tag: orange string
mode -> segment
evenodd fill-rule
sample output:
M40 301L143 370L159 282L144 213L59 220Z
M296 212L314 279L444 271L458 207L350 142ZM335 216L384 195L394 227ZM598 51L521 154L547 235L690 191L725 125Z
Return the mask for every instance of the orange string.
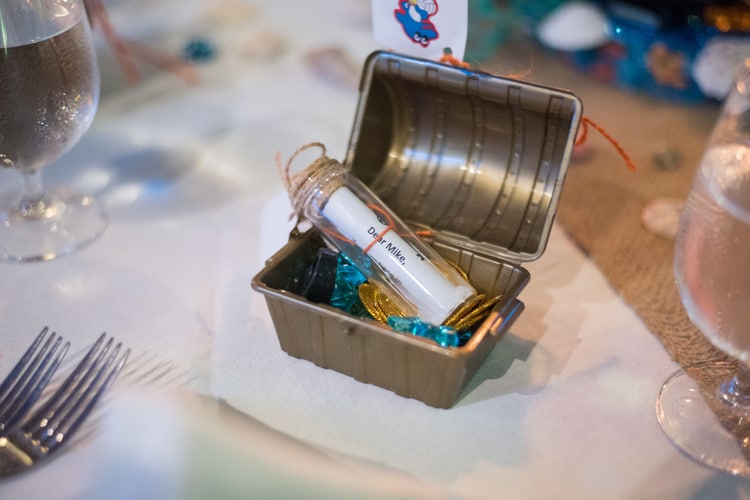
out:
M173 72L188 83L193 84L198 80L197 75L191 67L180 58L162 53L137 42L124 40L116 31L101 0L84 0L85 9L91 25L99 28L114 52L115 56L123 71L127 80L132 84L136 84L142 79L135 63L136 57L161 69Z
M582 126L575 141L574 145L577 146L584 144L588 137L588 129L587 118L583 116L582 122Z
M461 60L449 53L445 53L440 57L439 62L444 63L450 64L457 67L470 68L470 63Z
M371 204L367 206L374 211L380 212L388 221L388 226L382 231L380 235L371 242L367 247L363 249L363 253L367 254L375 244L382 240L384 235L390 231L395 228L395 223L383 209L375 205Z
M631 158L617 140L612 137L605 129L586 116L583 116L581 122L582 126L576 139L574 145L578 146L584 143L588 137L588 127L591 126L601 134L615 149L625 162L627 167L631 172L637 169ZM438 62L450 64L454 66L465 68L470 68L470 64L455 57L450 50L445 50ZM530 73L533 69L529 68L529 70L520 74L513 74L505 75L510 78L522 79Z
M375 205L370 204L367 206L374 211L379 212L387 219L389 223L384 230L380 233L378 237L376 238L363 249L363 253L367 254L375 244L382 240L387 233L395 229L395 224L383 209ZM345 237L338 232L327 228L322 228L321 231L331 237L342 241L353 246L355 242Z
M600 133L606 140L610 142L615 149L625 162L627 167L630 171L634 171L637 169L633 161L621 145L602 127L591 120L590 118L583 116L581 121L582 127L578 137L575 142L576 147L577 146L584 143L588 135L588 126L592 127Z
M104 36L111 47L128 81L133 84L140 82L140 75L137 69L131 53L127 48L125 43L117 34L107 14L107 12L100 0L85 0L84 4L91 26L95 28L100 27Z
M162 52L135 41L125 41L126 47L135 55L143 61L163 70L169 71L181 78L188 84L197 84L199 80L198 75L193 67L185 62L177 56Z
M333 238L338 239L350 245L354 245L354 241L350 240L351 239L346 238L338 232L327 228L322 228L321 231L329 236Z

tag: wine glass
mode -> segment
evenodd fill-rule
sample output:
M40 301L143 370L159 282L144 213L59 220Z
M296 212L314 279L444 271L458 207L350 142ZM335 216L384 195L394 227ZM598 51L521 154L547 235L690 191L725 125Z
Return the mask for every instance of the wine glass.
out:
M696 174L682 214L676 242L674 268L678 288L689 318L714 346L727 355L726 359L695 364L675 373L664 383L657 399L657 416L662 428L675 445L698 462L738 475L750 475L750 72L738 79L726 100Z
M0 260L29 261L48 260L69 253L99 236L106 226L106 218L92 197L72 194L64 190L44 190L41 180L41 169L67 152L77 143L93 121L99 98L100 76L90 26L81 0L4 0L0 5L0 168L14 169L23 176L23 189L21 193L13 193L0 200Z

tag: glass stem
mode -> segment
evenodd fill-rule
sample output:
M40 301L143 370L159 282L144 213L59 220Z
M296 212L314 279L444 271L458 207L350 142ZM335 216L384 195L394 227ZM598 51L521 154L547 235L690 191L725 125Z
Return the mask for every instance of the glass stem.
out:
M731 379L724 383L719 388L719 397L727 404L734 408L743 408L750 411L750 366L741 362L736 373Z
M31 218L43 216L46 205L40 169L21 169L24 184L24 188L20 208L23 215Z

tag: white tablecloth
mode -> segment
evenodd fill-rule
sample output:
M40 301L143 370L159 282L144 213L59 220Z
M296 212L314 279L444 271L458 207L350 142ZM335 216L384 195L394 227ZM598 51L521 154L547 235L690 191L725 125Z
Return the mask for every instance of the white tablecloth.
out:
M357 90L342 76L327 79L309 65L309 52L339 46L357 68L375 46L369 31L369 2L215 2L110 2L112 17L121 33L175 52L191 37L206 36L218 45L218 59L199 67L200 83L190 86L171 74L149 70L139 86L127 86L103 43L104 89L98 119L77 148L45 172L47 181L94 193L108 208L110 224L102 238L78 253L48 263L0 264L0 324L2 331L0 373L5 374L36 332L48 324L81 349L106 330L138 352L146 351L180 364L194 375L189 389L220 398L252 418L234 454L216 453L230 471L255 477L259 488L299 481L309 496L328 496L325 483L339 477L338 490L361 496L365 490L343 480L355 467L359 485L371 483L375 497L401 491L402 496L470 498L737 498L750 496L748 483L701 467L681 455L660 431L653 404L661 383L677 368L658 341L613 291L593 264L555 226L544 257L528 265L533 280L520 296L527 308L480 369L454 408L443 411L285 355L280 349L262 296L250 289L251 278L287 239L289 207L273 161L277 150L285 156L307 141L323 141L333 157L343 157L357 101ZM109 446L83 442L38 471L0 482L0 498L108 498L143 479L144 469L123 467L121 476L114 475L116 461L128 456L133 463L191 435L156 417L176 410L142 402L115 412L101 439ZM265 59L252 50L262 43L280 43L281 56ZM11 190L19 185L14 172L0 171L0 190ZM167 473L168 461L151 466L152 474ZM148 436L148 446L137 446L136 429ZM318 480L302 477L302 470L319 470ZM128 411L143 419L140 428L127 418ZM118 429L131 439L111 439ZM124 447L121 456L111 450L113 444ZM276 474L258 474L270 467Z

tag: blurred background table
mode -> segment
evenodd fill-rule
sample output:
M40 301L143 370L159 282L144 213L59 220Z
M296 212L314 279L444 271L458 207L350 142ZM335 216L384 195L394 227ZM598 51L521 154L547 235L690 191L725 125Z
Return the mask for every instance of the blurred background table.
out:
M123 36L177 55L190 40L204 38L216 46L216 57L195 67L199 81L190 85L172 73L143 67L143 81L129 86L103 39L100 54L104 77L100 109L93 127L77 148L44 173L49 183L62 180L97 197L106 204L111 220L102 238L78 253L48 263L0 265L0 320L3 332L0 372L5 374L33 335L48 324L82 348L105 329L134 349L177 363L192 374L189 390L224 400L248 417L256 437L265 432L274 439L255 441L255 461L247 461L247 472L270 466L261 459L300 443L336 460L343 477L356 465L365 488L338 485L341 496L411 496L465 498L750 498L750 483L703 468L681 455L662 434L655 417L654 401L661 384L679 365L632 305L633 299L598 266L606 259L593 240L570 238L580 204L593 200L564 194L558 219L544 257L528 265L533 280L521 296L527 307L508 335L501 340L452 410L438 410L286 355L279 348L262 296L250 289L251 278L287 239L290 209L275 167L275 153L287 156L305 142L323 141L332 157L343 158L358 97L356 84L362 61L376 47L370 33L369 2L153 2L134 0L109 2L112 21ZM567 180L579 192L598 193L592 172L607 171L637 205L654 197L684 195L715 116L716 106L664 102L597 83L563 65L558 58L524 39L505 42L481 68L497 74L522 74L525 79L570 90L583 100L586 115L607 128L640 166L631 174L608 143L591 132L586 150L572 160ZM92 442L79 445L36 472L0 483L1 498L97 498L107 484L113 488L136 482L135 468L122 467L120 476L112 474L117 455ZM680 153L682 168L668 173L653 170L652 157L665 149ZM675 178L669 193L656 192L648 178L667 175ZM0 172L0 190L17 187L13 172ZM307 495L329 496L324 473ZM280 474L256 478L259 491L272 486ZM245 469L241 454L227 458L237 470ZM162 469L153 466L145 491ZM653 242L663 255L670 242ZM294 472L295 451L286 466Z

